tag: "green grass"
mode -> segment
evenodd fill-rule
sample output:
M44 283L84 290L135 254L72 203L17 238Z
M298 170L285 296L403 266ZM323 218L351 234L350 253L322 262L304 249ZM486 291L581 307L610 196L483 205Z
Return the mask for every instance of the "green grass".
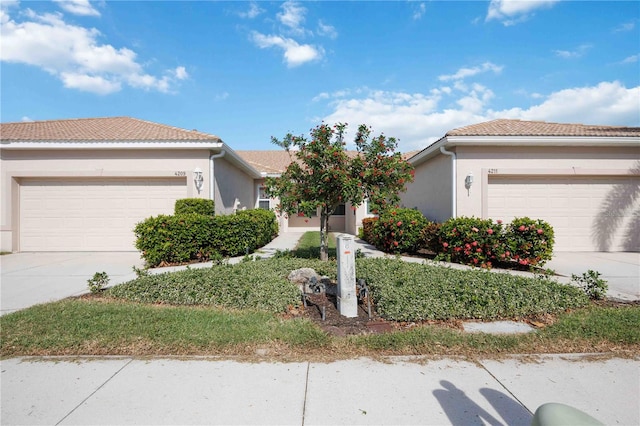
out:
M129 354L134 355L157 354L218 354L232 352L242 354L262 345L315 348L328 344L328 337L310 322L304 319L284 320L269 313L249 310L235 311L216 309L159 306L129 303L80 300L75 299L41 305L1 317L2 335L1 350L2 356L20 355L109 354Z
M0 317L1 332L0 353L3 357L26 355L219 355L252 356L259 347L284 358L317 356L326 359L361 356L421 354L432 355L497 355L511 353L627 352L637 353L640 346L640 307L593 307L559 315L557 322L532 334L512 335L469 334L456 329L434 325L416 327L410 330L374 335L344 337L331 337L306 319L284 319L269 313L249 310L237 311L221 309L149 305L124 302L85 300L74 299L37 306Z
M310 231L304 233L295 249L292 251L292 255L297 258L314 259L320 259L320 231ZM335 234L329 232L328 237L328 253L330 259L334 259L337 257L336 248L336 243Z

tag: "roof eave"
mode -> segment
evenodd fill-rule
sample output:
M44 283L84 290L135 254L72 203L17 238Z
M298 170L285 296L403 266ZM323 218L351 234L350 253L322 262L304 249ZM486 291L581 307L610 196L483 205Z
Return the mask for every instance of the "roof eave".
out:
M447 149L457 146L534 146L547 147L551 146L610 147L614 146L619 147L640 147L640 138L631 136L445 136L427 147L407 160L413 165L416 166L427 160L440 154L440 148L443 147Z
M225 152L225 157L233 164L238 167L246 173L251 177L255 179L259 179L263 177L261 173L247 162L241 157L231 148L225 143L221 143L220 146L215 149L212 149L212 152L217 153Z
M70 149L76 150L95 149L113 150L126 149L214 149L221 148L224 144L218 139L194 141L175 140L157 141L80 141L49 141L45 140L41 141L27 140L4 140L0 141L0 148L5 149L25 149L29 150L44 149L51 149L55 150Z

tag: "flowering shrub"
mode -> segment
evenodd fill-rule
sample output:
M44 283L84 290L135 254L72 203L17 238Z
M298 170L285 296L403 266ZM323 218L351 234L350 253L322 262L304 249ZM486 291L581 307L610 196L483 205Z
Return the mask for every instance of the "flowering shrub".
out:
M450 219L441 225L437 239L439 246L433 247L433 251L437 253L439 259L476 266L490 268L498 262L510 263L515 262L522 266L530 266L541 265L551 258L553 249L554 235L552 227L544 221L527 218L516 218L509 224L504 227L501 220L494 222L490 219L485 219L461 217Z
M378 220L378 217L372 217L370 218L364 218L362 221L362 227L360 230L361 233L360 238L369 243L374 244L374 229L375 225Z
M541 265L552 258L552 254L554 241L554 232L552 227L547 223L541 220L536 220L525 217L523 218L516 218L506 227L505 234L505 243L506 247L510 253L507 257L523 266L534 265Z
M421 248L422 238L422 232L429 222L417 209L398 208L389 210L382 214L378 220L373 222L372 237L373 241L369 241L383 251L393 253L412 253L416 252Z
M437 245L434 250L438 255L438 259L482 267L490 268L497 258L502 255L502 243L501 238L503 230L502 224L496 223L489 219L484 220L477 218L460 217L450 219L441 225L438 232ZM432 245L437 240L433 238Z

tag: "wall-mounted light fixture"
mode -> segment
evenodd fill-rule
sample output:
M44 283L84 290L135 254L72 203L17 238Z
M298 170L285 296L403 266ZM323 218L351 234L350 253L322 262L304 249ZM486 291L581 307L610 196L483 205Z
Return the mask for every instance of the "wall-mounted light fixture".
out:
M474 178L473 173L469 172L465 178L465 188L466 188L468 192L468 196L470 193L470 189L473 184L474 180Z
M199 193L200 193L203 187L204 178L203 177L203 172L198 166L193 172L193 177L195 186L198 192Z

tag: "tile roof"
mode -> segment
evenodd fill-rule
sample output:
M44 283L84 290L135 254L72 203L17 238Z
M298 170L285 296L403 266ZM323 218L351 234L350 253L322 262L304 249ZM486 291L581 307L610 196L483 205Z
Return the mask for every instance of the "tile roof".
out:
M205 141L222 142L218 136L192 130L187 130L165 125L128 117L111 117L107 118L94 118L59 120L26 122L0 123L0 140L13 141L148 141Z
M260 172L273 173L279 174L284 172L287 167L291 162L291 157L295 158L295 154L292 152L290 157L290 154L283 150L237 150L236 153L244 160Z
M240 157L260 172L272 173L276 174L283 173L291 161L292 156L295 160L295 153L291 152L291 156L285 150L273 150L243 151L241 150L236 152ZM416 151L401 155L405 160L417 153ZM357 155L357 151L347 151L348 155L353 156Z
M541 121L526 121L507 119L498 119L492 121L461 127L447 132L445 136L564 136L593 137L631 137L635 136L640 137L640 127L631 127L552 123Z

